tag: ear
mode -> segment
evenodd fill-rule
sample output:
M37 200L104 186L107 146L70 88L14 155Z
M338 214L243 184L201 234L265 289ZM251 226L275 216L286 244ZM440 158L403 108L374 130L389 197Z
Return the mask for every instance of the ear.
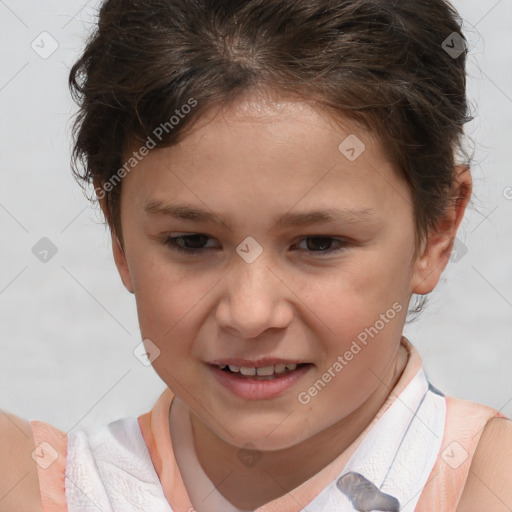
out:
M124 248L118 238L113 232L105 197L105 193L101 187L95 181L95 189L97 197L106 220L109 224L111 232L113 254L114 260L122 281L127 290L131 293L134 293L134 289L131 277L128 263Z
M472 180L469 167L464 165L455 166L456 178L450 190L450 194L453 202L446 215L438 221L435 227L430 233L422 251L415 264L411 287L411 292L420 295L429 294L435 287L450 258L458 228L463 218L466 208L471 196L472 186Z

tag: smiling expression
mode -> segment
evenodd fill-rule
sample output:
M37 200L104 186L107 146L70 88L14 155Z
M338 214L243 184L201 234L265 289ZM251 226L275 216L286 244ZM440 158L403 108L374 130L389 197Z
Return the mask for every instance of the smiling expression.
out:
M229 108L203 117L180 143L172 147L152 150L122 182L121 202L124 252L115 244L113 253L125 286L135 294L142 337L151 340L161 352L152 365L166 384L215 435L238 447L250 442L261 449L273 450L292 446L330 427L357 410L380 387L397 358L399 344L412 292L425 293L437 283L436 272L426 282L414 259L414 217L410 189L386 160L380 145L368 132L345 120L341 126L317 105L293 98L274 100L248 96ZM397 302L401 308L306 406L296 397L313 385L350 347L364 329L374 325ZM343 151L348 136L366 146L360 154Z

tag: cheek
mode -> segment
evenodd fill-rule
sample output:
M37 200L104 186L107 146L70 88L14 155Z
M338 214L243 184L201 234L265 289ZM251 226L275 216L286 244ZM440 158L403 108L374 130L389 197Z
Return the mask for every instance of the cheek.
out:
M327 275L310 276L298 290L297 294L307 306L311 308L318 320L324 321L332 334L345 338L356 335L363 328L373 323L396 301L400 299L400 288L394 268L388 262L384 261L381 254L376 257L369 253L349 262L340 262L339 268L335 269Z
M163 258L139 258L133 266L137 284L135 295L140 326L142 335L151 339L160 340L160 343L165 344L179 332L183 332L194 315L194 311L212 288L214 281L206 277L199 279L193 276L192 272L182 266L178 266Z
M378 369L383 361L387 361L402 333L408 302L403 269L404 263L391 254L386 258L385 251L377 251L375 255L369 252L349 265L341 266L337 273L333 273L326 278L315 278L303 289L304 303L311 306L313 314L307 313L316 327L316 330L328 356L323 363L327 369L334 364L338 355L345 356L349 360L350 371L343 371L347 379L363 377L359 374L372 367ZM345 380L339 377L338 382ZM367 371L364 377L368 378Z
M356 264L357 268L350 272L348 276L350 290L349 292L363 301L365 311L376 319L398 300L404 308L403 300L408 300L407 295L409 291L408 286L410 277L412 248L410 240L406 233L401 234L388 234L385 241L376 246L373 250L361 255Z
M188 381L193 373L192 362L190 356L191 346L197 334L198 324L198 309L204 296L210 288L189 279L183 273L179 274L168 265L158 267L154 265L139 266L139 286L136 296L137 311L141 334L144 339L149 339L160 349L160 355L151 363L156 372L168 386L176 390L180 390L180 383Z

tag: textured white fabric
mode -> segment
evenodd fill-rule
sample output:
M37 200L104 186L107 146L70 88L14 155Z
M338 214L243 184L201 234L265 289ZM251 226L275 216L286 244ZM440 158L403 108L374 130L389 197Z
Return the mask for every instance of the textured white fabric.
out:
M65 489L69 512L173 512L166 499L136 418L127 418L118 420L90 434L80 431L68 433L68 452L66 468Z
M444 433L446 414L446 402L444 397L429 389L429 383L422 368L378 421L362 442L336 480L326 487L303 512L352 512L360 509L354 507L352 501L338 489L337 483L342 476L352 472L363 476L377 487L380 491L397 499L400 512L413 512L416 506L439 454Z

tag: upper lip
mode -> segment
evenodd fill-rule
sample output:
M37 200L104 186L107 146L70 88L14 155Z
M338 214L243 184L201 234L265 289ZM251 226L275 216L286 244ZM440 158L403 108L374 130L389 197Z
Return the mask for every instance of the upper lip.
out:
M216 366L233 365L241 367L252 367L257 368L270 366L282 364L286 365L297 364L303 364L306 362L293 359L286 359L266 358L255 360L249 360L241 358L226 358L224 359L218 359L210 362L209 364L216 365Z

